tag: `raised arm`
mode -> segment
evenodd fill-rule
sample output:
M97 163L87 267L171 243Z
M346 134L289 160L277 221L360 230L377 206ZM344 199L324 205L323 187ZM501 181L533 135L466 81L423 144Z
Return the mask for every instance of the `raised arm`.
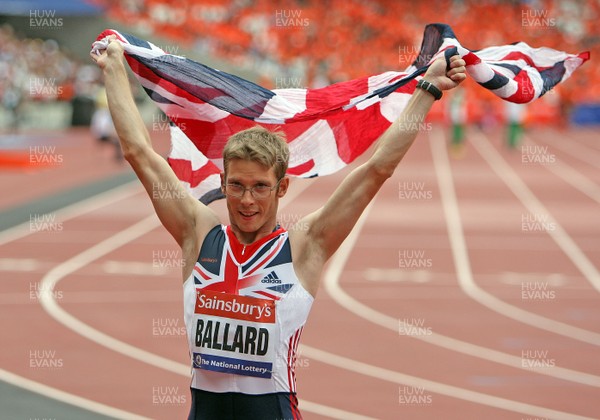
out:
M307 216L303 221L303 226L308 226L307 232L297 236L299 246L303 248L306 258L324 263L338 248L348 235L366 207L386 180L392 176L396 168L412 144L418 133L418 123L424 120L434 101L433 95L423 89L416 89L401 115L381 136L374 154L368 161L351 172L340 185L322 208ZM444 58L437 59L422 78L441 90L452 89L465 79L465 62L456 55L450 60L450 70L446 71L446 63Z
M123 57L123 46L113 37L108 46L100 55L92 53L92 57L102 70L107 94L109 109L120 141L124 156L130 164L145 188L161 222L182 248L184 258L197 256L200 242L211 228L220 222L213 211L192 197L184 188L164 158L154 151L150 137L132 96Z

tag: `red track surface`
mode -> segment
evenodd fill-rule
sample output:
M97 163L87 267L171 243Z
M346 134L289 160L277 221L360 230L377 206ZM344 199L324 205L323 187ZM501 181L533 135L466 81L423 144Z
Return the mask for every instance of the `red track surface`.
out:
M599 275L600 261L600 144L593 130L558 132L550 129L531 131L521 149L505 150L500 133L479 134L474 130L461 158L450 158L451 177L443 169L444 154L434 154L443 133L437 128L424 133L375 200L338 279L342 292L332 295L322 286L305 330L298 370L298 389L301 400L379 419L484 419L569 418L565 413L599 419L600 364L598 360L600 321ZM158 226L83 261L85 251L101 243L113 246L115 237L154 212L141 187L135 185L109 195L67 219L58 210L43 229L24 225L19 238L1 236L0 327L6 345L0 355L0 369L106 405L148 417L160 419L185 418L189 405L188 376L129 357L88 339L51 316L34 294L49 277L60 280L52 296L61 309L90 327L127 344L185 365L189 363L183 328L178 251L174 241ZM63 164L30 173L14 173L0 177L3 207L13 206L52 191L57 191L122 171L108 153L94 153L87 132L71 132L57 152L64 155ZM323 203L343 177L344 173L316 180L293 199L281 202L282 224L290 224ZM460 237L448 230L453 197L439 179L451 180L458 202L459 227L468 251L467 264L460 264ZM528 207L508 188L515 183L512 170L544 207ZM306 405L305 419L328 418ZM497 174L489 163L499 158L513 169L500 166ZM32 363L54 362L54 368L32 368ZM335 276L326 279L330 286L337 284ZM301 189L304 181L297 181L292 189ZM565 324L563 333L553 321ZM481 304L490 301L495 310ZM589 268L585 274L576 265Z

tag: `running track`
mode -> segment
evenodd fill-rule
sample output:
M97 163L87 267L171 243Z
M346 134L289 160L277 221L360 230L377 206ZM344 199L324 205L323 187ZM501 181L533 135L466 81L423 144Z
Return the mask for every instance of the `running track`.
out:
M530 130L520 148L511 151L502 146L502 133L469 129L469 142L459 157L448 153L444 130L436 126L424 132L329 265L305 332L297 370L299 395L305 418L376 419L555 419L600 418L600 354L600 144L594 130ZM142 189L134 181L43 216L30 209L28 221L0 233L0 322L3 350L0 354L0 381L104 416L120 418L185 418L189 405L189 367L181 314L180 255L173 240L162 230ZM86 132L73 131L56 138L40 136L33 140L57 146L51 152L62 157L60 164L27 172L3 172L0 182L3 192L0 204L6 211L44 197L117 174L128 174L128 168L111 162L111 152L97 150ZM344 173L316 180L295 182L280 210L281 223L288 226L323 203L343 177ZM24 402L17 418L71 418ZM0 407L12 401L0 394Z

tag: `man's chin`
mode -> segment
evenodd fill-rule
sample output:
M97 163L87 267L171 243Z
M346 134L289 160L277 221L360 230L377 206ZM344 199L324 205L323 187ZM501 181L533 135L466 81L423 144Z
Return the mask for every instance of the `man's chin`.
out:
M258 228L258 216L254 216L250 218L244 217L240 217L238 220L238 228L242 231L248 233L254 232L259 229Z

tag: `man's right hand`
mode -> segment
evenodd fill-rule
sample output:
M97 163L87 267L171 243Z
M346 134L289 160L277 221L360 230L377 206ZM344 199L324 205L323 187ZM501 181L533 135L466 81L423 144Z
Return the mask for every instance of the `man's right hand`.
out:
M107 37L108 43L105 49L94 49L90 54L91 57L102 70L105 70L109 63L114 61L122 63L122 59L124 54L124 49L122 44L117 39L116 35L110 35Z
M93 44L91 57L102 70L106 89L109 108L125 158L130 164L146 190L157 214L163 225L181 247L183 262L182 273L184 282L192 272L201 244L208 231L221 222L213 211L190 195L185 189L165 159L154 151L149 133L132 96L124 59L124 47L116 35L112 34L106 38Z

